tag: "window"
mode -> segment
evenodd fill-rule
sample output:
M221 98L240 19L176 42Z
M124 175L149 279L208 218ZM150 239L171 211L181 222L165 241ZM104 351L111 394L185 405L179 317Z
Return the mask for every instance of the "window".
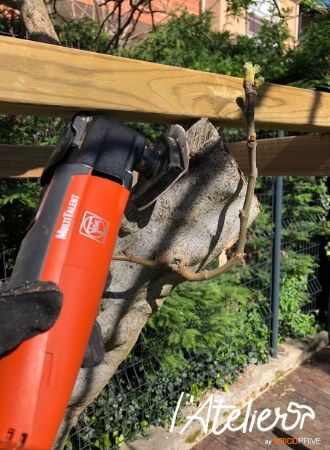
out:
M261 3L255 4L249 6L247 10L246 29L246 33L249 35L255 35L260 31L262 19L266 19L271 20L274 12L274 5L272 0L265 0ZM278 4L280 1L278 0Z
M260 31L261 25L261 19L257 17L253 16L252 16L247 19L247 33L250 34L256 34Z

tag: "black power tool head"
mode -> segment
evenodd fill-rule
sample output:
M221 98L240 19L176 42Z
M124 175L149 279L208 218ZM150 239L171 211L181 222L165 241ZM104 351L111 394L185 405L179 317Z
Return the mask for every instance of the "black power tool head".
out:
M142 157L136 169L139 173L139 178L132 190L132 195L131 200L139 210L143 210L152 204L163 194L182 176L187 172L189 164L189 151L184 128L179 125L172 125L168 134L161 134L153 149L146 148Z

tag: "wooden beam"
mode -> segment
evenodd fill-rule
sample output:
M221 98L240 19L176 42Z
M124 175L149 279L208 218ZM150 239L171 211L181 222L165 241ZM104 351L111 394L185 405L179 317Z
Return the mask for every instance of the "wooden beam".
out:
M288 137L277 139L264 139L258 141L258 148L257 159L259 174L264 175L323 176L330 176L330 135L319 136L302 136ZM54 147L22 146L0 145L0 178L21 177L40 177L42 170ZM247 174L248 168L248 162L245 142L238 142L236 143L226 143L227 147L233 155L242 171Z
M40 177L43 169L48 159L54 148L53 146L13 145L0 145L0 178L14 178L29 177L33 178Z
M242 113L236 103L237 98L243 95L242 80L238 78L105 55L7 37L0 37L0 56L1 60L0 81L0 113L57 116L70 116L79 110L95 110L105 112L128 121L165 122L182 121L194 118L206 117L218 123L228 126L243 126ZM256 111L256 124L259 129L272 129L320 131L330 131L330 94L274 84L266 84L259 93Z
M257 164L259 175L269 176L289 175L296 176L330 176L330 135L310 135L306 136L298 136L279 138L264 139L258 140L257 153ZM248 174L248 160L245 142L227 143L229 151L235 158L242 171Z

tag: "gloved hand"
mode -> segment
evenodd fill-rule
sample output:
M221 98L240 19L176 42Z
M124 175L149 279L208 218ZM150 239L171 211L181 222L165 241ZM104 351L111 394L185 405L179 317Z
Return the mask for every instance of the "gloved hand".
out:
M14 289L7 289L5 288L0 291L0 356L1 356L14 349L23 341L49 329L55 322L60 312L62 304L62 294L56 284L52 282L36 281L34 282L27 282Z
M13 350L23 341L49 329L55 322L60 312L62 304L62 294L56 284L52 282L36 281L32 282L27 282L14 289L9 289L3 288L0 292L0 357ZM82 368L89 368L97 366L102 362L104 355L104 348L103 341L99 324L95 322L86 352L82 364Z

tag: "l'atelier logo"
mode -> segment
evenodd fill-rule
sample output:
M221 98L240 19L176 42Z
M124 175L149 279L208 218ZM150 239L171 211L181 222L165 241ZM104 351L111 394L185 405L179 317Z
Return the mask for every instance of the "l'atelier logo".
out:
M87 237L100 243L103 243L105 239L107 233L109 222L101 217L89 211L85 211L81 224L80 228L79 233Z
M268 408L261 411L252 410L253 400L249 400L246 411L243 415L241 409L237 408L233 405L224 404L222 399L215 399L212 393L205 402L201 404L195 414L187 417L187 421L180 431L180 434L184 434L192 422L197 421L202 425L203 432L206 434L211 429L213 434L220 435L227 430L231 431L252 432L255 426L261 432L269 431L279 424L284 431L289 431L298 427L302 429L306 418L313 420L315 419L315 412L311 407L293 402L289 403L286 410L282 412L279 406L272 410ZM173 432L178 412L184 396L184 392L182 392L175 410L170 429L170 432ZM226 411L227 416L225 421L221 420L221 415ZM265 427L264 421L271 419L271 423ZM235 426L233 422L240 418L239 424ZM222 422L222 426L219 430L219 422ZM290 426L287 421L290 415ZM292 423L292 418L295 419Z

